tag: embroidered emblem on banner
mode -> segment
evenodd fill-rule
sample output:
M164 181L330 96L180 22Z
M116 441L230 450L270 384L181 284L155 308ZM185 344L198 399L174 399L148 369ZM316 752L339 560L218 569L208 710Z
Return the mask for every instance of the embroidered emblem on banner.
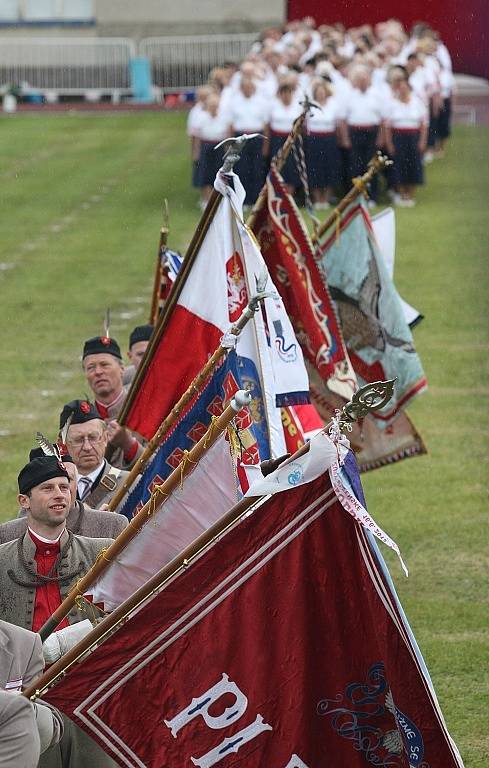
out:
M226 264L228 299L228 304L229 318L232 323L237 321L246 307L248 300L244 271L242 262L239 253L236 251Z
M275 343L279 356L284 363L294 363L297 359L297 343L292 343L287 346L284 334L282 323L279 319L273 322L276 337L275 339Z
M409 768L431 768L424 760L424 741L419 728L402 712L396 706L385 676L385 668L381 661L371 666L368 672L366 681L348 685L344 694L337 694L334 699L321 699L317 705L317 713L321 716L329 717L332 728L343 738L350 740L355 751L363 753L366 763L387 768L404 768L407 759Z

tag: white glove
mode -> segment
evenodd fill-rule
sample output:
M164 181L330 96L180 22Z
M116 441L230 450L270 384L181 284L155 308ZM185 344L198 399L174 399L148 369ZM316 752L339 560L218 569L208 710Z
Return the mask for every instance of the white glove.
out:
M51 634L43 644L43 654L46 664L51 664L55 662L71 648L83 639L93 628L90 620L86 619Z

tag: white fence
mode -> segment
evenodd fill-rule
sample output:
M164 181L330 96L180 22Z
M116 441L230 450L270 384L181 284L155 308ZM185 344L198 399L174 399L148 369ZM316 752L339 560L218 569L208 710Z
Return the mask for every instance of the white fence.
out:
M141 41L139 47L139 55L150 60L153 84L166 92L186 90L192 90L206 82L209 70L228 61L240 61L249 51L256 38L256 34L228 34L230 35L196 36L174 36L147 38Z
M161 92L192 90L206 81L210 69L227 61L239 61L247 54L256 38L255 34L229 34L231 35L158 37L142 39L137 49L134 41L124 38L104 38L10 37L0 38L0 84L19 85L26 82L33 91L70 95L84 94L91 90L113 94L130 94L129 61L137 55L150 59L152 82Z
M136 56L136 46L132 40L123 38L67 38L9 37L0 39L0 83L18 84L28 83L31 88L42 92L51 91L68 95L84 94L91 89L110 93L130 93L129 72L129 61Z

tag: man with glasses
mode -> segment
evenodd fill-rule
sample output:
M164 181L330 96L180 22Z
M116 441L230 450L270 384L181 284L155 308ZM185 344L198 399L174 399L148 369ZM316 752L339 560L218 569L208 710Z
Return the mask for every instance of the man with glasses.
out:
M92 508L99 509L103 504L108 504L129 473L109 464L105 458L108 441L108 431L107 426L92 403L87 400L74 400L65 405L60 416L60 430L62 430L70 419L66 437L66 445L78 472L77 489L77 498Z

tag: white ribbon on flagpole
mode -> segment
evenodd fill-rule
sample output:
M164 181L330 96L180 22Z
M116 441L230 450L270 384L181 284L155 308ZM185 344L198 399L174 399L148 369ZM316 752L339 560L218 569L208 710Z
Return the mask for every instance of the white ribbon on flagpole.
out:
M261 478L252 484L245 495L247 497L272 494L285 491L312 481L324 473L339 456L335 445L325 433L321 432L312 439L309 444L309 451L297 459L286 462L269 475Z
M397 543L384 532L345 484L342 479L341 472L340 463L337 458L329 467L329 474L332 486L339 501L343 507L355 520L361 524L375 536L394 551L397 555L400 561L401 566L407 578L408 570L403 560ZM344 446L340 452L344 452Z

